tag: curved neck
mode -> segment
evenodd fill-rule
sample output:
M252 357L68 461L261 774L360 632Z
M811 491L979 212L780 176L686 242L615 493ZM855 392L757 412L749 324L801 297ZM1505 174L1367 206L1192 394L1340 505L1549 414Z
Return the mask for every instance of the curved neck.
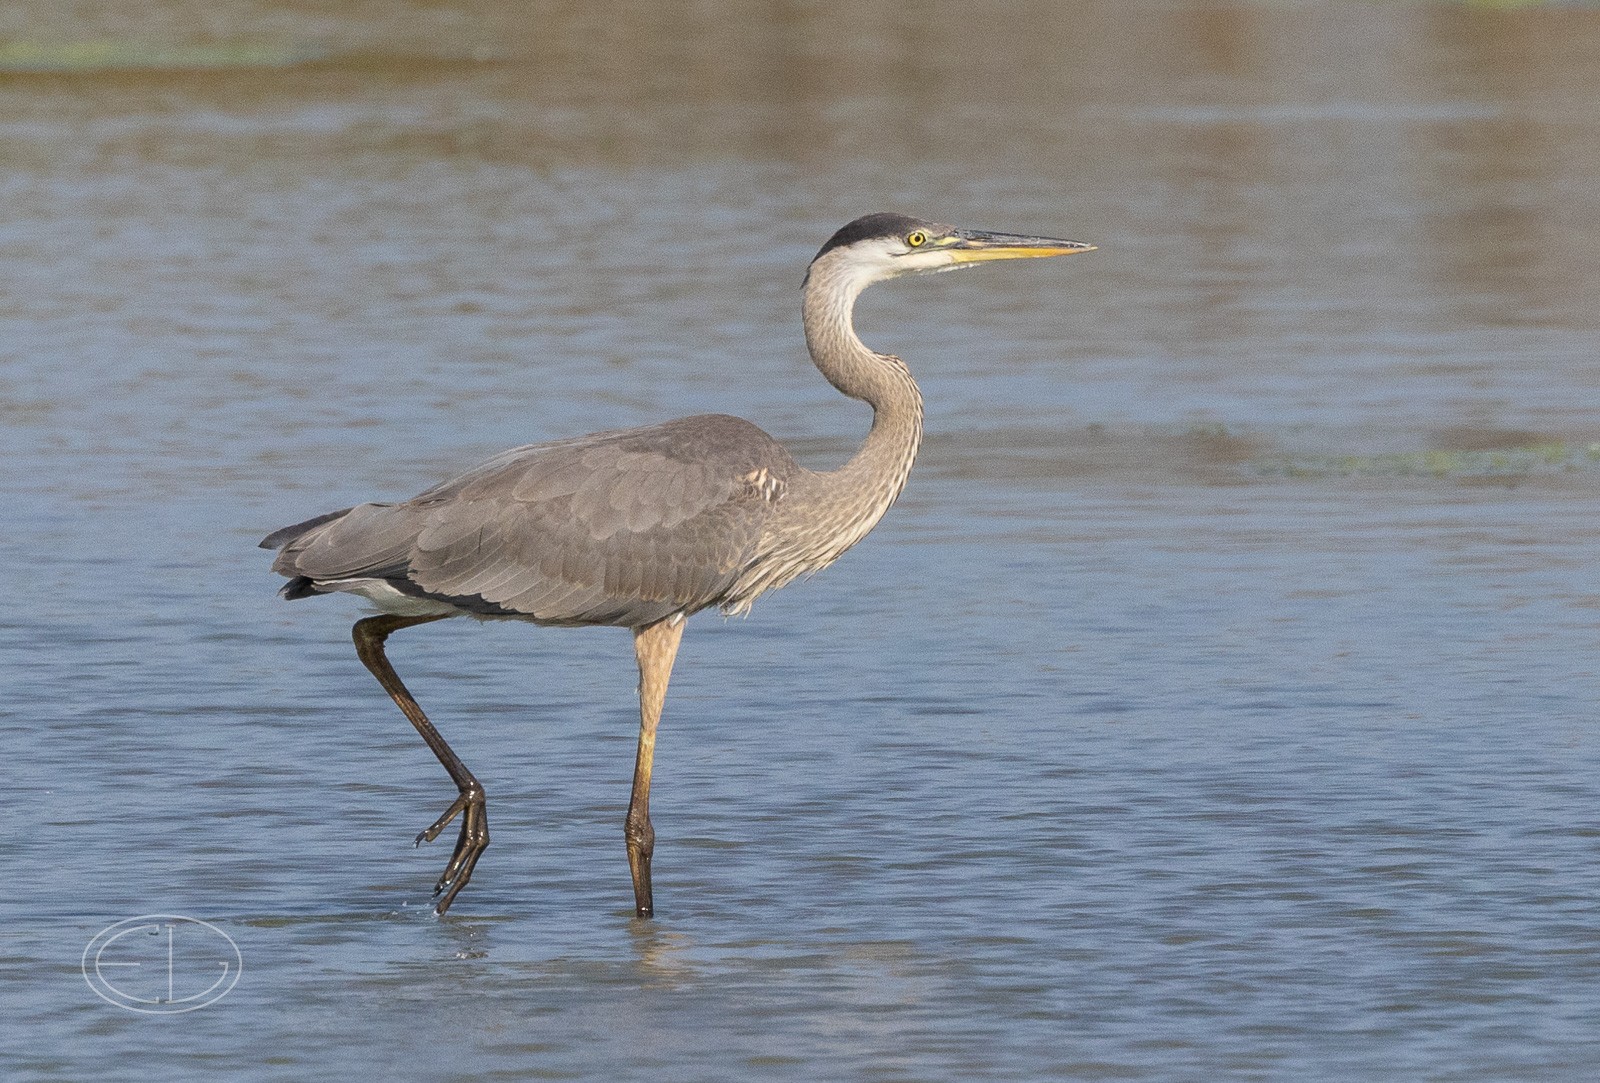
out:
M858 493L866 506L877 506L872 521L901 493L922 440L923 397L906 365L900 359L871 351L860 340L853 327L853 304L870 281L830 254L815 261L807 275L802 302L805 337L813 362L826 379L843 394L866 402L875 410L871 429L857 453L840 469L825 475L845 489Z

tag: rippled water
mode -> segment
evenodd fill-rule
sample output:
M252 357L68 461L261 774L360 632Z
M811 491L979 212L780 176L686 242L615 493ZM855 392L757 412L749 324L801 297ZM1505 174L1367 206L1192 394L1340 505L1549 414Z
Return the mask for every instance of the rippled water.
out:
M849 5L532 15L516 4L270 6L158 3L125 10L18 4L0 16L0 463L10 604L0 616L10 889L3 903L6 1079L999 1079L1590 1080L1600 1062L1600 752L1596 738L1600 233L1600 9L1576 5L1161 3ZM620 830L637 722L628 636L452 622L396 635L395 662L489 792L495 842L447 920L428 913L445 850L408 844L452 797L445 775L352 656L348 600L282 604L255 540L279 524L367 498L400 498L506 445L715 409L752 417L818 466L840 461L867 422L804 362L796 295L803 264L837 224L877 208L1099 242L1094 255L881 287L863 299L864 336L912 361L929 400L929 441L906 496L871 539L824 575L763 601L748 620L695 619L681 654L656 762L657 921L634 921ZM85 944L107 925L147 913L210 921L238 944L245 972L224 1000L179 1016L132 1014L93 995L80 972Z

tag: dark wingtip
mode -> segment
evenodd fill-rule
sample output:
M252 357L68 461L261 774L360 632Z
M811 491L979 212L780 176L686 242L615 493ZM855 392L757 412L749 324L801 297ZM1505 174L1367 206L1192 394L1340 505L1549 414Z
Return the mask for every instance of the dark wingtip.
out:
M353 509L348 508L337 511L323 514L301 522L274 531L258 543L258 547L265 549L278 549L288 542L316 527L347 514Z
M288 581L280 588L279 595L286 600L293 600L320 595L327 592L318 589L311 578L303 576L296 576Z

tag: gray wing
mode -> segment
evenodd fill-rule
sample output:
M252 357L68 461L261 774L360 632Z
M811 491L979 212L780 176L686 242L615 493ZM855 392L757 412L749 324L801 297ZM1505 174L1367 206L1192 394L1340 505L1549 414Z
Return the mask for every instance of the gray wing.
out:
M514 615L553 624L643 624L679 612L691 612L719 602L754 556L762 530L797 467L779 444L747 421L711 414L657 425L514 449L402 504L366 504L276 532L262 545L282 548L273 569L291 578L288 597L349 588L351 583L381 580L406 594L438 600L483 615Z

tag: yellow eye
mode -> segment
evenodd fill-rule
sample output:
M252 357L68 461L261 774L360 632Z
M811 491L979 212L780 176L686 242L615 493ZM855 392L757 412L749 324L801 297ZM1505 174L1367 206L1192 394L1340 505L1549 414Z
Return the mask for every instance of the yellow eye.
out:
M922 246L928 240L926 235L921 229L910 233L905 239L908 246L914 248Z

